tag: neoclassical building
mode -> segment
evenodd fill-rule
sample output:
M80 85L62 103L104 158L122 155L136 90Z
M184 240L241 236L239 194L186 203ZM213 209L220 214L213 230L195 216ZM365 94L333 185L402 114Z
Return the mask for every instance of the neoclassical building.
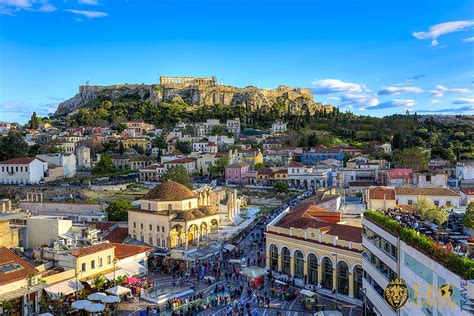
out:
M165 249L180 247L187 249L189 245L195 245L199 242L217 235L219 224L219 215L216 211L216 205L212 205L210 196L212 189L207 187L193 192L181 184L171 181L167 181L156 186L139 200L140 205L140 209L130 209L128 212L128 231L130 236L135 239L153 246Z
M355 298L361 298L362 278L363 274L362 265L362 247L361 228L343 224L341 214L337 212L331 212L319 206L307 203L302 203L282 213L268 225L265 233L266 237L266 265L269 270L287 275L295 279L295 283L302 285L316 286L321 285L323 289L331 290L336 289L337 293Z

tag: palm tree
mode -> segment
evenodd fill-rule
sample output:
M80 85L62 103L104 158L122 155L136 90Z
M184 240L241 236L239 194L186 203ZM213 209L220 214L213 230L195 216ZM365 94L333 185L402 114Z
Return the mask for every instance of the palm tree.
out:
M97 290L98 291L100 292L103 288L105 286L106 280L106 279L99 275L98 275L93 279L93 283Z

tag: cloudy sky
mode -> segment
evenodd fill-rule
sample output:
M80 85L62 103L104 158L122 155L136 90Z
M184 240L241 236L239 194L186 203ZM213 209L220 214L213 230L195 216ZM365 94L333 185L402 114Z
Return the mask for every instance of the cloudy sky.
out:
M25 122L34 109L42 116L54 110L58 103L73 96L86 81L98 85L122 83L155 83L160 75L216 76L223 84L242 86L253 85L265 88L273 88L280 84L312 88L316 100L358 113L379 116L395 113L404 113L407 109L421 113L474 114L474 1L459 0L453 1L407 1L275 0L148 0L0 0L0 120Z

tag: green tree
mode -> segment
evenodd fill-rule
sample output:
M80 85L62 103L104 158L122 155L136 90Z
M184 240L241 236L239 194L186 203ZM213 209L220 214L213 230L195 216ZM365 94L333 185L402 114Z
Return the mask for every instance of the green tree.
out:
M192 190L193 188L193 183L191 178L189 174L186 169L182 166L178 165L175 165L170 168L165 172L161 178L161 181L164 182L170 180L181 184Z
M274 189L278 192L284 192L288 191L288 187L289 189L288 183L284 182L278 182L273 185Z
M98 292L102 291L106 283L106 279L100 275L94 276L93 283Z
M229 157L227 156L222 156L209 167L209 172L211 176L215 176L218 175L224 177L225 175L225 168L228 164L229 166Z
M125 148L123 143L121 140L119 143L119 147L118 151L119 149L119 154L121 155L125 152Z
M178 141L176 144L176 149L180 151L180 152L184 154L188 154L191 153L191 143L187 141Z
M474 229L474 202L471 202L467 207L466 211L464 215L463 221L464 225L465 226L469 228Z
M216 125L212 127L211 131L211 135L223 135L227 132L226 131L222 125Z
M128 213L127 210L131 208L132 208L132 206L130 202L126 200L117 200L109 203L108 207L104 210L108 213L108 219L111 221L127 221L128 217Z
M164 137L163 136L159 136L159 137L154 138L152 142L152 147L156 147L162 149L166 149L167 147L167 143Z
M112 158L107 154L103 154L101 157L100 161L96 164L92 171L93 175L101 175L114 172L116 169L113 164Z
M261 169L267 168L266 167L266 166L263 162L259 162L259 163L254 164L254 170L257 171Z
M430 156L428 151L422 148L416 147L411 148L404 148L403 150L399 150L395 151L393 156L393 160L398 166L410 168L415 172L419 172L424 171L428 169L429 157Z
M37 116L36 112L33 112L33 113L30 119L29 126L30 129L38 129L39 124L40 120Z
M10 130L7 136L0 138L0 161L16 158L27 157L29 148L27 143L22 139L22 133L16 130Z

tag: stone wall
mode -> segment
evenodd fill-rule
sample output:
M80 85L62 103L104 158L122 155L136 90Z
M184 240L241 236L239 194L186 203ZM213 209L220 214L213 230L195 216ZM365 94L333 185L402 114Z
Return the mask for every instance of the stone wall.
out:
M108 206L105 204L83 203L71 202L36 202L22 201L17 204L21 208L30 211L34 215L61 216L65 216L76 215L82 212L87 211L102 211Z

